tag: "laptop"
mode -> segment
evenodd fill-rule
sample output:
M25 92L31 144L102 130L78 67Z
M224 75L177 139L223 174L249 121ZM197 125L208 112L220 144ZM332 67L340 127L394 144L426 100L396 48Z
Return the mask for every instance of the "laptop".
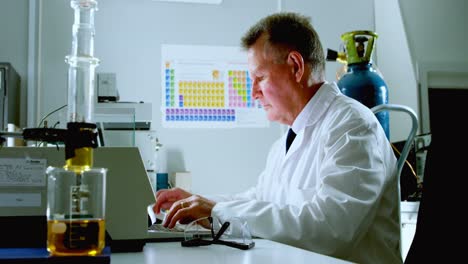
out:
M107 168L106 189L106 231L112 252L137 252L142 250L146 242L175 241L180 241L184 239L184 232L180 230L161 230L149 229L148 220L148 205L155 203L155 195L152 188L139 151L137 147L101 147L94 150L94 168ZM6 230L13 227L16 223L20 223L33 230L40 230L40 233L31 237L37 237L39 245L45 245L46 237L46 221L45 216L47 205L47 190L45 184L39 185L34 186L0 185L0 193L5 193L10 195L18 195L26 197L34 197L34 203L24 205L14 204L7 206L0 206L0 222ZM23 160L37 159L45 162L46 166L62 167L65 163L64 148L48 147L9 147L0 149L0 160L7 161L15 159L19 165ZM26 241L22 239L16 247L27 247L32 245L25 245ZM42 182L46 182L45 175L36 176L42 178ZM32 233L25 233L30 238ZM21 199L12 199L16 201Z

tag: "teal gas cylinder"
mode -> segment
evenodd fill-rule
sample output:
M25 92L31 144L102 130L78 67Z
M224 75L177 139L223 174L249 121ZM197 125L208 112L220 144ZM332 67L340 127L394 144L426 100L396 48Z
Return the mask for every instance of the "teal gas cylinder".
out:
M357 100L366 106L370 108L380 104L388 104L388 89L386 84L382 77L372 64L371 60L371 56L377 34L370 31L353 31L345 33L341 36L345 46L345 53L337 54L336 60L347 63L347 70L345 74L341 76L337 84L342 93ZM389 113L384 111L376 114L377 118L385 131L387 138L389 138Z

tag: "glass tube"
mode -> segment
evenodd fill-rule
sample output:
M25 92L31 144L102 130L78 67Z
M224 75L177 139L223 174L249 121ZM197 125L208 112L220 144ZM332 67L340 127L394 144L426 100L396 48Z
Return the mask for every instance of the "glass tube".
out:
M94 14L97 9L97 1L93 0L71 0L71 6L74 10L74 17L72 45L72 51L70 55L66 56L65 61L69 64L68 79L68 122L80 122L93 123L94 102L95 97L94 93L95 79L95 69L99 64L99 60L94 57L94 37L95 33L94 24Z

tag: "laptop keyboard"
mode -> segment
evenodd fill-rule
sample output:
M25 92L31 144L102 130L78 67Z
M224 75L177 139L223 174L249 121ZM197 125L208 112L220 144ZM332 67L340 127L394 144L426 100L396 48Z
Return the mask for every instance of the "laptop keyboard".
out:
M184 232L183 228L175 226L175 227L171 229L169 228L164 227L162 224L153 224L147 229L150 230L156 231L171 232Z

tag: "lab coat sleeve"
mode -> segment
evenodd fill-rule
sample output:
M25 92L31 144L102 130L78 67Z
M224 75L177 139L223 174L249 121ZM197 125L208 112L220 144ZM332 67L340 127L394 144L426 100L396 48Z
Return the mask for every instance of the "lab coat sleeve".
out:
M322 165L318 170L320 181L315 188L301 189L296 190L291 195L301 196L305 199L298 199L299 203L282 206L266 201L258 200L235 200L217 203L211 214L225 221L233 217L241 217L245 219L250 227L254 236L262 237L324 254L340 257L348 256L352 250L355 243L365 235L376 213L376 208L382 195L383 190L389 179L385 178L386 165L380 144L385 144L377 139L375 133L375 123L356 121L330 128L327 136L324 136L322 152L310 155L322 155Z

